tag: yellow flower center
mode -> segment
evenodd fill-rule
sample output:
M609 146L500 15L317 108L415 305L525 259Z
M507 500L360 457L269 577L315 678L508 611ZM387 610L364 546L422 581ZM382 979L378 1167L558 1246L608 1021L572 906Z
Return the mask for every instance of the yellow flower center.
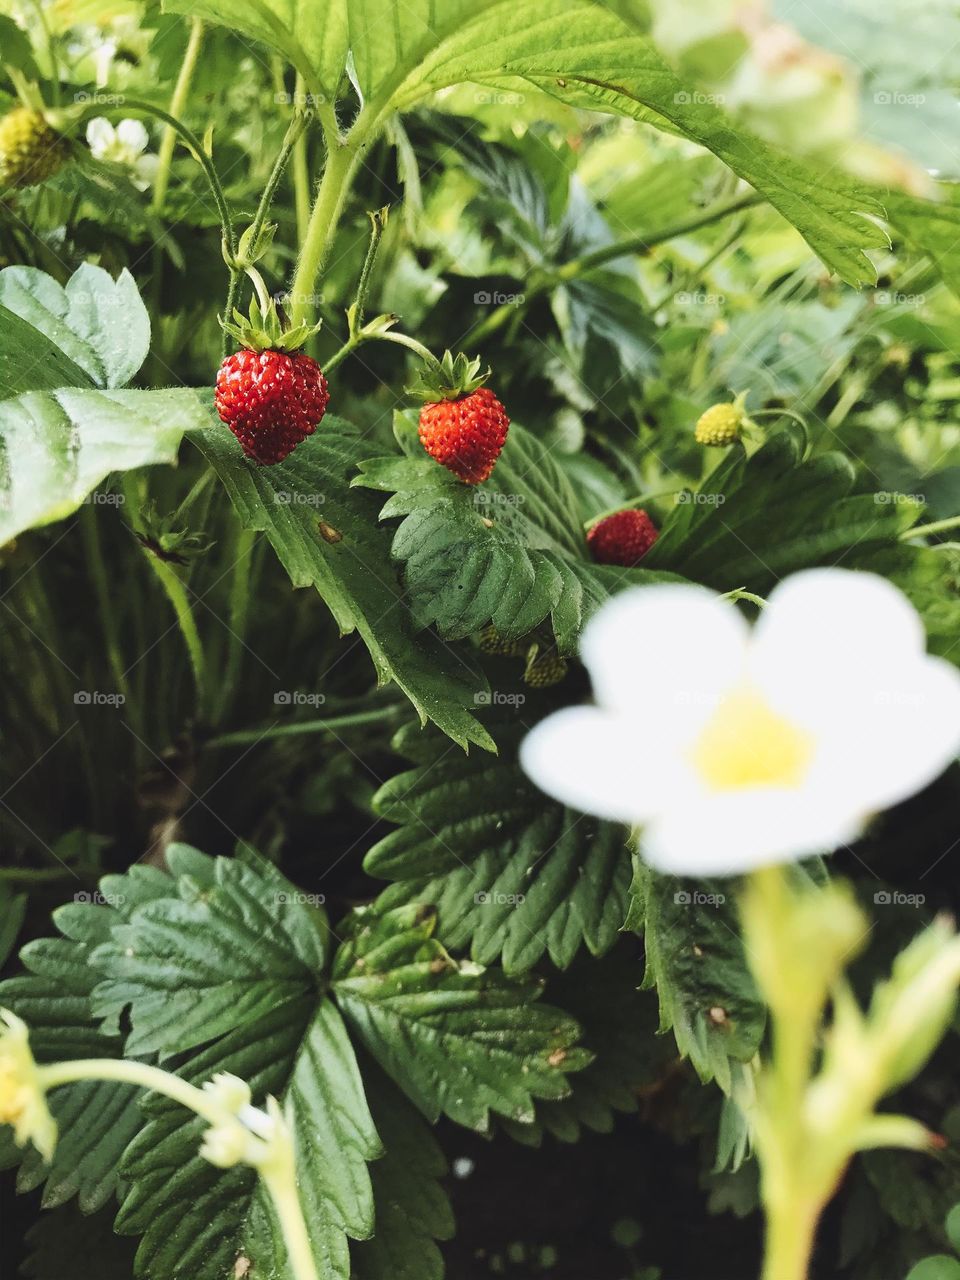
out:
M741 688L726 696L703 728L691 752L692 763L711 790L726 791L760 787L797 787L804 779L813 755L814 741L811 735L775 712L757 692L748 688Z

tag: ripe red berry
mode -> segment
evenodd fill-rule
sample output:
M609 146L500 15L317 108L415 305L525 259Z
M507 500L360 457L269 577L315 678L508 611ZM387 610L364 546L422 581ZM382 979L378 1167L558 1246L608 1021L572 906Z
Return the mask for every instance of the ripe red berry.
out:
M660 532L644 510L629 509L615 513L602 519L588 531L587 542L594 560L600 563L631 567L636 565L656 542Z
M510 423L502 404L489 388L481 387L464 396L423 404L419 421L419 438L427 453L467 484L479 484L490 476L506 440Z
M316 361L302 353L293 354L271 349L256 351L244 348L227 357L218 371L215 402L218 413L239 441L246 456L264 465L281 462L314 430L324 416L329 398L327 383Z

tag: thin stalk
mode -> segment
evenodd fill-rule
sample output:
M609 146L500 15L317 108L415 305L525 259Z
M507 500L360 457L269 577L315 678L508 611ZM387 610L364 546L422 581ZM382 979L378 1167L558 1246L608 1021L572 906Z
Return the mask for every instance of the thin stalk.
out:
M125 669L121 656L118 627L111 601L111 591L103 561L97 516L93 508L88 506L81 510L80 525L88 565L100 614L107 654L117 691L124 697L129 713L135 710L130 700L130 692Z
M342 142L328 136L327 160L301 248L300 258L290 290L290 327L312 323L316 310L316 282L329 253L333 237L360 159L360 148L348 142Z
M46 1090L88 1079L96 1079L139 1086L164 1095L188 1108L212 1125L219 1123L223 1115L222 1108L216 1104L207 1092L160 1068L144 1063L127 1059L79 1059L37 1067L42 1087Z
M251 228L251 243L256 244L268 217L280 181L297 142L312 118L312 113L297 109L287 129L278 154L260 199Z
M960 514L924 525L914 527L906 530L899 535L900 540L908 540L920 536L926 536L936 534L960 527Z
M813 1250L816 1229L820 1211L819 1206L810 1206L794 1201L767 1206L767 1223L762 1280L807 1280L809 1266Z
M644 503L671 496L681 490L675 488L667 490L650 491L625 500L615 506L601 512L587 520L583 526L586 531L610 515L639 506Z
M194 17L191 21L190 33L182 64L170 102L169 113L177 119L183 114L189 94L192 80L197 64L204 33L203 21ZM169 184L170 173L176 138L176 130L169 124L163 134L158 153L158 164L151 207L156 214L162 212Z
M405 711L406 704L399 704L320 720L303 721L292 724L275 726L262 730L249 730L221 735L206 741L205 748L212 749L250 745L285 738L323 732L333 732L360 725L381 723L386 719Z
M308 165L307 136L305 132L299 135L295 141L292 164L298 247L302 250L305 241L310 218L310 185ZM303 77L298 73L295 85L295 93L299 95L305 92ZM302 99L298 96L294 100L298 102Z
M228 645L225 666L213 713L214 723L220 723L230 703L240 670L250 599L250 577L251 559L256 537L255 531L238 524L231 581L229 605L229 628Z
M557 284L570 280L628 254L645 253L654 247L679 236L691 233L738 212L762 203L761 197L751 194L711 209L693 218L673 224L647 237L633 237L599 249L572 260L550 274L532 282L525 294L525 303L548 291ZM466 336L472 342L487 336L502 327L516 312L515 304L505 303L498 307L484 320L470 330Z
M187 648L198 697L202 701L204 686L204 656L201 642L185 586L169 564L147 549L143 548L145 556L164 590L174 610L181 633Z
M291 1271L296 1280L320 1280L297 1189L295 1168L291 1161L276 1169L267 1167L260 1171L260 1176L272 1200L286 1248Z

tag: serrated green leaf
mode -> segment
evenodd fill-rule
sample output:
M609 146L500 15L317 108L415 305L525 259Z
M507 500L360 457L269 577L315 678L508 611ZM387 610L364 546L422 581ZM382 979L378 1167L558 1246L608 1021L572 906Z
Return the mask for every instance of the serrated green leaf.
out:
M202 883L182 871L176 851L167 860L178 880L166 897L137 907L92 954L89 962L106 976L93 993L93 1010L112 1030L129 1005L131 1026L125 1049L131 1055L157 1053L166 1056L204 1045L236 1026L238 1020L254 1023L272 1009L301 1002L313 992L317 974L324 969L326 921L322 912L301 901L295 887L276 875L266 863L248 866L235 859L219 859L212 863L212 882Z
M131 381L146 357L150 340L150 321L132 275L124 268L115 282L105 269L86 263L80 266L64 287L37 268L17 266L0 269L0 304L39 331L88 376L89 384L108 389L122 387ZM69 378L65 385L84 385Z
M244 459L233 438L224 428L207 430L193 439L222 479L243 526L264 531L295 587L315 586L345 633L357 630L367 645L381 681L394 680L412 702L424 723L429 719L463 747L472 742L491 750L495 744L469 710L487 690L484 674L469 653L455 652L427 635L415 636L394 570L389 563L389 536L376 525L377 502L349 486L364 451L361 436L350 424L328 415L317 434L307 439L284 464L261 468Z
M0 397L11 397L27 391L52 391L65 386L93 387L93 380L53 342L22 318L0 304Z
M737 1083L737 1065L749 1062L759 1048L767 1018L745 958L729 882L688 882L655 873L637 859L634 883L634 904L629 927L643 933L646 957L645 986L656 988L660 1004L660 1022L663 1032L672 1028L681 1054L689 1058L703 1081L713 1079L729 1094Z
M5 884L0 884L0 968L4 965L14 945L23 922L27 904L27 894L14 894Z
M492 477L481 486L468 486L424 455L418 445L411 446L412 456L363 462L357 484L395 493L380 512L383 519L404 516L393 539L392 554L405 565L403 577L415 619L422 626L434 625L446 639L461 639L492 623L504 640L520 639L549 616L560 653L575 653L579 634L588 617L617 589L664 580L671 575L599 565L590 560L577 503L566 477L538 439L514 424ZM412 426L401 416L400 434L409 436Z
M653 569L669 569L722 592L742 587L765 595L781 577L801 569L842 562L849 568L879 548L894 546L901 532L915 521L920 511L916 504L884 501L889 495L851 494L855 479L854 467L844 455L829 452L803 462L803 435L792 427L773 435L749 460L740 445L732 446L725 461L704 481L696 495L680 494L646 560ZM776 512L776 538L769 537L771 512Z
M394 104L403 111L427 93L468 79L510 88L519 76L577 107L616 113L679 132L712 151L790 221L827 265L851 284L876 280L876 270L864 250L886 245L886 235L870 216L882 216L882 205L876 194L837 169L807 162L774 147L736 126L717 105L692 92L668 67L647 37L637 31L643 19L628 22L609 7L579 0L556 0L546 11L540 0L511 0L464 23L457 34L437 45L395 94Z
M209 410L197 392L186 388L153 391L77 389L64 388L51 392L29 392L0 402L0 545L26 529L60 520L73 513L96 486L112 473L160 463L174 464L183 435L199 429L209 421Z
M579 1031L575 1022L554 1008L534 1004L542 989L537 983L516 981L471 963L456 963L432 935L435 919L431 910L405 906L379 915L372 907L354 912L340 931L344 939L334 960L333 988L338 1003L352 1029L383 1068L432 1122L442 1114L481 1132L489 1129L491 1111L528 1124L534 1117L534 1098L563 1098L571 1091L565 1073L582 1069L591 1056L575 1046Z
M631 875L630 860L621 827L576 812L547 799L520 772L515 755L520 741L545 699L530 697L531 708L486 720L502 751L498 758L447 758L442 769L436 767L444 751L442 741L433 736L423 741L418 767L388 780L373 800L378 814L401 827L373 845L364 862L368 873L399 881L381 897L385 905L428 901L438 907L441 936L455 950L469 945L472 958L483 965L499 961L508 973L528 972L546 953L555 966L567 968L583 944L595 956L611 948L625 920Z
M455 1231L450 1203L439 1181L447 1172L447 1162L429 1127L398 1090L370 1061L363 1059L361 1066L374 1120L385 1146L385 1155L371 1166L375 1203L374 1233L371 1239L357 1243L352 1250L355 1280L443 1280L444 1266L442 1256L434 1241L450 1239Z

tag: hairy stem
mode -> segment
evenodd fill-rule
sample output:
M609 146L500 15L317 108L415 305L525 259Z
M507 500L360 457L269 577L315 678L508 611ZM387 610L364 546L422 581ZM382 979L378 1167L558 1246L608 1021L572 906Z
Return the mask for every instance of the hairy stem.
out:
M169 111L171 116L179 119L185 108L203 40L204 28L201 19L193 18L191 22L190 33L182 64L170 102ZM171 165L177 136L175 128L169 124L164 132L158 152L158 164L151 207L155 212L160 213L164 205L169 183Z

